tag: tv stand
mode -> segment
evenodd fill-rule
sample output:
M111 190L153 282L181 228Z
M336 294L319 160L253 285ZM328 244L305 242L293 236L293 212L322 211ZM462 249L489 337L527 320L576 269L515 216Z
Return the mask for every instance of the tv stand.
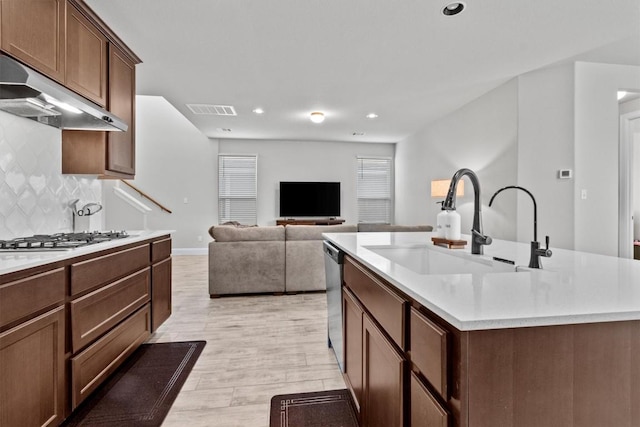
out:
M344 219L328 218L323 219L280 219L276 220L276 225L285 225L283 226L290 225L335 225L342 224L346 221Z

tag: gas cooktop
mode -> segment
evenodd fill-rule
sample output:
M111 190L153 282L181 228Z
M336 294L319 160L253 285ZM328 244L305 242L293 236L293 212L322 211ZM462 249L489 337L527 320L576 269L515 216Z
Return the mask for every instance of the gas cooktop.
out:
M22 237L9 240L0 240L0 252L33 251L63 251L98 243L129 237L129 234L125 231L95 231L91 232L65 233L60 233L48 235L35 235L28 237Z

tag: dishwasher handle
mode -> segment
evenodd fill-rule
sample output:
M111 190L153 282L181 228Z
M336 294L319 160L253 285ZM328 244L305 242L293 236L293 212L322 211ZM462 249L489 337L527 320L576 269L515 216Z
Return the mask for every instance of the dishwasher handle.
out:
M335 262L339 264L343 264L343 259L344 253L339 249L327 241L323 241L323 252Z

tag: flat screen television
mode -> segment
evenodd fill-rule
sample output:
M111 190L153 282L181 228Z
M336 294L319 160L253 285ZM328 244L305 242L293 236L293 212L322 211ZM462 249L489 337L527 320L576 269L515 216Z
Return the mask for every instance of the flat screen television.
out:
M280 182L280 216L289 218L296 217L336 217L340 216L340 182Z

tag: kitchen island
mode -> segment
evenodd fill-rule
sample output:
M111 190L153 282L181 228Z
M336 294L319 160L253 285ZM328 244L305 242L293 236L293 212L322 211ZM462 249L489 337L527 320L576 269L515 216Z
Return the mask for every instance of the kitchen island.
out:
M128 237L88 245L69 250L40 252L4 252L0 254L0 426L57 426L132 354L171 313L171 231L142 231L129 233Z
M529 244L495 240L491 246L485 246L485 255L471 255L469 248L452 250L431 245L432 233L328 233L324 237L345 252L343 291L343 318L345 358L345 379L356 401L363 426L391 425L492 426L640 426L640 295L640 262L552 248L554 256L543 259L543 270L528 269Z

